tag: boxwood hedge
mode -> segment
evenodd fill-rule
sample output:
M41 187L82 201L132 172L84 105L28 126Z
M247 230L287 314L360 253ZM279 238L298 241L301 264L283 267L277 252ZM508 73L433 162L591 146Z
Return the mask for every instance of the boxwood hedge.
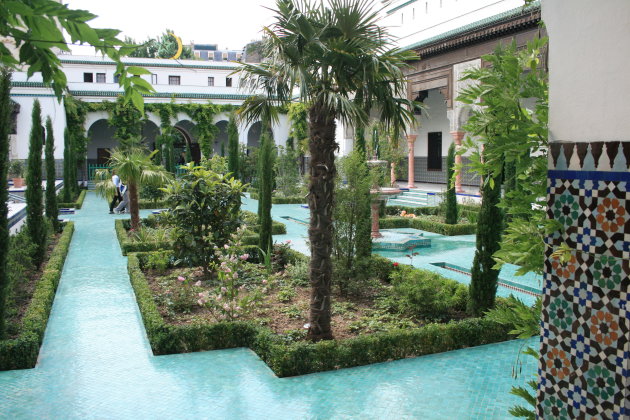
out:
M74 222L67 222L57 244L53 250L48 261L43 269L43 273L36 285L29 305L23 318L20 333L15 339L0 340L0 370L7 370L33 368L36 364L42 342L55 295L74 230Z

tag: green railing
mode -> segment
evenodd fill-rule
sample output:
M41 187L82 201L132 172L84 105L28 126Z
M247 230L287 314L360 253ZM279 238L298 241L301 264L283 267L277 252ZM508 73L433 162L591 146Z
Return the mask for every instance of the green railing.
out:
M106 169L110 170L112 168L111 167L107 165L89 164L88 165L88 180L93 181L95 178L95 172L100 169Z

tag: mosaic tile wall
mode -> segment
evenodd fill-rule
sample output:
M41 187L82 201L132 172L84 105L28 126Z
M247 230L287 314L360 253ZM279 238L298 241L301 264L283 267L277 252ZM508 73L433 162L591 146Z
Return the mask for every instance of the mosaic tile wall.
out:
M583 418L630 419L630 190L630 142L562 143L552 144L548 177L548 217L558 221L563 227L562 232L549 235L543 289L543 310L541 326L541 355L539 367L538 416L545 419L572 419ZM563 242L572 249L568 262L563 263L553 254Z

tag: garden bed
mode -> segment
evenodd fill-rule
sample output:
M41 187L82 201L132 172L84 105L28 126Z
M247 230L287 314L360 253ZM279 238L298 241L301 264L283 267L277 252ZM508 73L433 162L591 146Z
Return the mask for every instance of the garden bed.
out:
M59 202L58 205L59 208L70 208L81 209L87 193L87 190L81 190L75 202Z
M74 222L68 222L56 241L49 248L47 260L43 265L43 269L33 273L29 277L30 281L22 286L20 299L15 310L15 314L10 321L14 327L8 339L0 340L0 370L7 370L33 368L36 363L56 291L59 282L74 230Z
M279 377L291 376L418 356L506 340L508 329L486 319L461 319L464 286L430 273L432 279L424 293L434 290L436 284L453 289L444 289L440 299L449 299L450 308L441 308L446 315L441 322L430 322L425 318L392 314L383 300L384 289L392 288L387 282L403 270L405 275L425 277L424 272L406 267L394 267L390 260L375 256L371 262L370 272L376 274L368 289L358 297L333 297L333 329L337 340L312 343L304 340L310 290L305 279L307 258L292 253L288 260L295 265L287 268L287 274L276 273L268 276L263 267L252 268L250 274L240 273L245 293L261 293L261 304L231 322L222 321L203 307L190 302L182 302L182 288L196 296L207 287L215 287L210 280L203 279L200 270L188 269L174 269L167 267L168 252L157 253L133 253L129 255L128 270L154 354L167 354L237 347L249 347L259 355Z

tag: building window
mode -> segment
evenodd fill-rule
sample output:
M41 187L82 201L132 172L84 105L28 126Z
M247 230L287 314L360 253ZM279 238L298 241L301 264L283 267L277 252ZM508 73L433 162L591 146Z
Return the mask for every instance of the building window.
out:
M158 83L158 75L156 74L151 74L151 82L154 86L155 85Z
M113 79L114 83L119 83L119 78L121 77L117 74L115 74Z
M428 134L427 170L434 171L442 171L442 132L433 132Z
M179 76L175 76L169 75L169 85L180 85L181 83L181 77Z
M104 73L96 73L96 83L106 83L106 74Z
M227 78L226 79L226 86L228 87L232 87L232 79L233 78L229 77Z
M214 86L214 77L208 77L208 86Z
M93 73L84 73L83 76L83 81L86 83L93 83Z

